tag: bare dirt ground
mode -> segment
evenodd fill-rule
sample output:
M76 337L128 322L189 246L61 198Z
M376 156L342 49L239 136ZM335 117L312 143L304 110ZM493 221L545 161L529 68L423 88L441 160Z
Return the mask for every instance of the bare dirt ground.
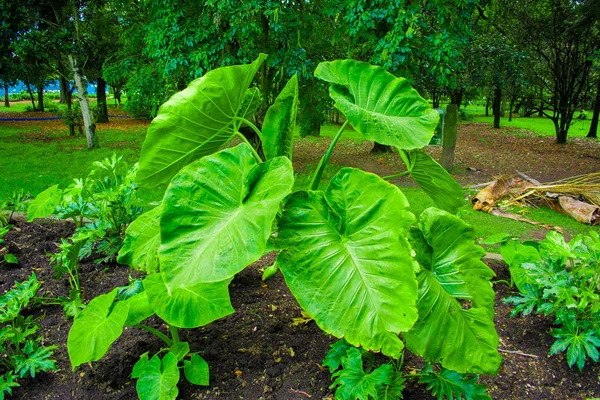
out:
M494 176L513 175L518 170L542 182L550 182L577 175L600 171L600 141L596 139L572 138L564 145L557 145L553 137L541 137L525 130L509 128L493 129L487 124L459 124L459 128L455 156L455 168L452 175L463 185L482 183L492 180ZM359 167L382 176L391 175L404 170L404 165L396 153L380 154L371 154L372 142L342 141L336 147L331 159L332 163ZM307 164L316 164L330 142L329 138L316 142L310 139L297 139L293 156L295 167L302 167ZM430 147L426 149L436 160L440 159L442 147ZM410 178L406 178L397 182L410 182Z

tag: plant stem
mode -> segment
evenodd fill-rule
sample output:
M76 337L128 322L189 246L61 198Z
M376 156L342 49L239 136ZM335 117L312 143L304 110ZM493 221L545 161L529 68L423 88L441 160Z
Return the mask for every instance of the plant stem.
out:
M174 344L178 343L180 341L179 334L178 332L179 328L172 325L168 325L170 330L173 343Z
M310 185L310 190L317 190L323 173L326 166L335 146L349 122L350 121L346 120L334 137L327 151L320 161L318 165Z
M239 132L236 132L236 135L243 139L243 140L250 148L257 162L262 163L263 161L259 154L258 154L254 148L249 142L245 136Z
M382 179L386 180L390 180L395 178L399 178L410 174L410 172L408 171L404 171L404 172L387 176L383 177Z
M136 326L153 334L162 340L170 347L173 345L173 341L164 334L158 330L152 327L148 326L144 324L138 324Z
M250 121L244 118L240 117L238 117L237 120L249 126L257 135L261 140L262 142L262 132Z

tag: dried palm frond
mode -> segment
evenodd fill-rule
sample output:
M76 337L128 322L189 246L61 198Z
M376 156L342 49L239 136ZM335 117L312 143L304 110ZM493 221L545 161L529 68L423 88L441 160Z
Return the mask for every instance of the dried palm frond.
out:
M597 172L564 179L550 183L545 183L541 185L528 188L528 191L534 192L531 194L540 195L546 197L548 192L557 194L558 195L564 195L581 198L593 205L600 206L600 172Z

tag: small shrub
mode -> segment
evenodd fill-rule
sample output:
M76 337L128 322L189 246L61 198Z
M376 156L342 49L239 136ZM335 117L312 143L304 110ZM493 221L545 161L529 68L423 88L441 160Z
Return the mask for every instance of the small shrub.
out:
M587 236L579 235L567 243L561 234L554 232L549 232L545 239L538 242L529 242L521 244L513 241L505 242L501 247L501 252L510 269L512 279L519 291L518 295L507 298L505 302L515 305L511 317L520 313L525 316L535 312L554 316L557 327L550 332L556 340L549 351L551 355L566 351L569 368L576 365L579 370L583 369L587 359L599 362L600 337L600 236L593 231Z
M0 359L0 398L4 398L4 393L12 395L12 388L20 386L16 380L29 377L34 378L38 372L56 370L56 363L51 357L56 346L50 346L46 347L41 344L43 338L35 333L39 330L38 320L31 316L25 316L21 313L35 297L40 287L34 273L28 280L21 283L15 281L15 287L0 297L0 351L3 355Z

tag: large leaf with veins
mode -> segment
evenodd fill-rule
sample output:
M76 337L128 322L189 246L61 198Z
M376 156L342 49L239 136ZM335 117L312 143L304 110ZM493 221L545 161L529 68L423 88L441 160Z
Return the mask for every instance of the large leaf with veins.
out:
M397 78L381 67L353 60L337 60L329 62L321 62L314 71L316 77L331 83L330 96L335 102L334 106L342 112L356 130L368 139L382 144L394 146L406 150L421 148L427 145L432 137L439 118L438 112L432 109L428 102L419 95L405 78Z
M497 351L499 340L494 324L494 293L490 280L495 274L481 260L485 250L474 244L474 230L457 217L438 209L430 208L421 213L419 228L411 231L411 244L416 253L421 269L417 276L419 283L419 298L417 302L419 313L419 319L412 329L403 335L406 341L407 348L431 362L438 362L446 368L463 373L480 373L495 374L500 366L501 358Z
M271 232L271 226L283 198L290 193L293 183L293 172L291 163L286 157L277 157L260 164L256 162L248 145L243 143L234 148L224 150L196 161L183 169L173 179L163 199L164 209L161 219L161 245L159 251L160 269L169 290L179 287L186 287L196 283L217 282L230 278L263 255Z
M399 357L403 345L397 333L410 329L417 317L415 305L417 290L415 276L416 264L411 256L411 249L404 237L405 230L415 218L407 209L408 202L400 190L375 175L351 168L343 168L331 181L326 193L315 191L294 193L287 201L283 215L279 222L278 246L282 249L277 261L288 285L300 304L323 330L337 337L344 337L350 344L378 351L395 358Z
M137 175L137 181L140 185L151 187L168 183L175 174L186 165L201 157L215 152L237 132L242 123L240 118L246 115L249 106L244 101L247 89L267 55L261 54L253 63L246 65L239 65L220 68L210 71L202 77L193 81L186 89L176 94L161 106L157 116L149 126L147 136L142 148Z

